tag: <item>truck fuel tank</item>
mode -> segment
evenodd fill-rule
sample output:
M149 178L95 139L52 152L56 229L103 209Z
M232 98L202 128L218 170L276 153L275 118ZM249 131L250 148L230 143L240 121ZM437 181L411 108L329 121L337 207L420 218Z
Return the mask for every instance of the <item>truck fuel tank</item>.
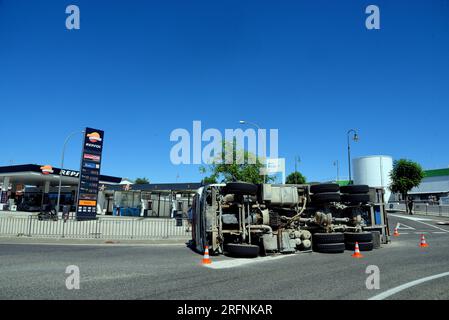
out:
M298 189L294 186L277 185L267 184L262 184L262 200L269 202L273 205L284 206L290 206L288 207L294 206L299 203Z

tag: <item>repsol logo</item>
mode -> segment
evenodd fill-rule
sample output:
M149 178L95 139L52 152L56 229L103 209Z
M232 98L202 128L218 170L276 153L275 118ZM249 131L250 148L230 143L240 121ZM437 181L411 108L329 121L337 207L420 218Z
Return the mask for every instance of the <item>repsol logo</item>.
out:
M61 175L65 176L74 177L79 177L79 172L70 170L63 170L65 169L61 170Z
M90 143L86 143L86 147L97 148L97 149L101 149L101 145L94 144Z

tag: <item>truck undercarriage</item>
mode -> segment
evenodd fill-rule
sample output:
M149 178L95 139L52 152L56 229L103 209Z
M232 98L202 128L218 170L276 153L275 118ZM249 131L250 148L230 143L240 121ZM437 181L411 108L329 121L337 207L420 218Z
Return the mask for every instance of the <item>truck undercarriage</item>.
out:
M360 250L371 250L382 242L387 243L389 236L384 208L382 188L370 188L365 185L353 185L341 187L337 184L330 183L322 184L286 185L264 184L257 185L243 182L232 182L225 184L212 184L200 188L194 199L192 210L192 245L198 252L202 252L207 244L211 254L226 254L237 257L250 257L280 253L292 253L311 250L319 252L335 253L342 252L346 249L354 249L355 242L359 242Z

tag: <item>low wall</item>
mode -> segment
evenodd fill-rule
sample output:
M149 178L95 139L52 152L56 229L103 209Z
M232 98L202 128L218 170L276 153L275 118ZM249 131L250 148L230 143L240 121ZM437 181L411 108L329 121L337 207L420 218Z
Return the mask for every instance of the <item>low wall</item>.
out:
M0 236L20 236L50 238L96 239L139 239L143 240L174 239L191 239L191 229L187 220L180 220L165 218L124 218L120 217L108 218L101 217L95 220L81 221L70 219L66 221L59 219L57 221L47 220L39 220L36 216L24 215L6 215L2 214L0 217Z

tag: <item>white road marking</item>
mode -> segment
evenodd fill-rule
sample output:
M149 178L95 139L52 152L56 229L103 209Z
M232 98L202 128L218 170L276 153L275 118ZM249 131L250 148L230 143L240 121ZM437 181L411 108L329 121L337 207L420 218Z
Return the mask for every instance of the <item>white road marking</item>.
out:
M416 217L410 216L406 216L394 214L388 214L388 216L392 216L397 217L414 221L433 221L433 219L425 218Z
M412 230L416 230L415 228L408 226L404 224L398 222L397 227L399 229ZM402 227L403 226L405 227Z
M444 234L447 232L438 231L433 232L431 233L438 234Z
M424 221L435 221L431 219L422 218L410 217L406 216L402 216L398 215L390 214L390 216L393 216L406 219L412 220L419 223L423 224L427 226L429 226L442 231L446 233L449 233L449 231L431 224L423 222Z
M393 288L386 291L370 298L367 300L382 300L387 298L397 293L407 289L425 282L440 278L442 277L449 276L449 272L445 272L443 273L438 274L431 276L430 276L413 281L404 284Z
M437 229L440 230L445 233L449 233L449 231L439 227L426 223L420 221L416 221L423 224Z
M290 254L288 255L284 255L272 256L252 258L237 258L230 260L218 261L216 262L212 261L212 263L204 266L213 269L224 269L237 267L242 266L249 264L256 263L272 261L280 259L291 256L297 256L294 254Z

